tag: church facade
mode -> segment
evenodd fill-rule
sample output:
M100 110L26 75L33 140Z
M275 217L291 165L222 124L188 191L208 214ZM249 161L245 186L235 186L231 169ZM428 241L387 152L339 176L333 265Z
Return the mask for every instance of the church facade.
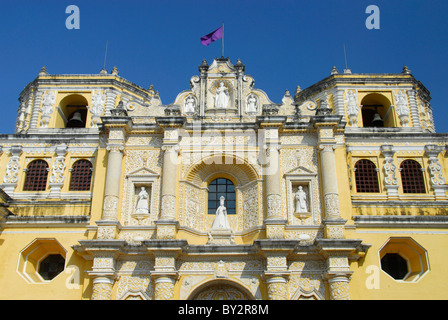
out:
M447 299L448 293L444 249L448 246L447 187L448 164L447 157L448 134L435 132L429 91L404 67L402 72L386 74L360 74L332 69L328 77L303 90L298 86L293 94L286 91L280 104L273 102L255 83L239 59L234 65L228 58L216 58L209 64L205 59L186 90L179 93L172 104L164 105L154 88L145 89L119 76L117 68L90 75L51 75L43 68L35 80L27 85L20 95L15 134L0 134L0 243L2 299L108 299L177 300L228 299L232 300L369 299Z

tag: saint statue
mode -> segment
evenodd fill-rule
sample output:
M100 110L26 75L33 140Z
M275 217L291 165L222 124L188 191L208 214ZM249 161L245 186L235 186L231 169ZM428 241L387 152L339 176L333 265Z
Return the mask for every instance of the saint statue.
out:
M138 199L136 209L136 214L148 214L149 212L149 207L148 198L149 196L145 188L146 187L141 187L141 190L138 195Z
M220 84L219 88L217 88L216 92L215 103L215 107L218 108L227 108L229 100L228 89L225 87L223 82L220 82Z
M190 95L191 96L188 96L185 102L185 112L186 114L190 114L195 112L195 107L196 103L194 98Z
M304 213L308 212L307 203L307 196L305 191L303 191L303 187L299 185L298 190L295 196L295 200L296 206L295 213Z
M225 197L221 195L220 200L220 206L217 208L216 212L216 216L212 226L212 230L217 229L226 229L230 230L229 221L228 223L227 215L227 211L225 205L224 207Z
M248 97L247 102L246 113L251 114L256 113L258 108L257 103L257 99L255 95L253 94L252 94Z

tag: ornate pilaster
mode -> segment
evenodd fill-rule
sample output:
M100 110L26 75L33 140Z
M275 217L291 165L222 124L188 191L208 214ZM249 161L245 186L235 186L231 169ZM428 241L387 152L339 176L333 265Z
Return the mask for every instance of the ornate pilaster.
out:
M22 146L12 146L9 151L10 155L10 160L6 167L6 174L5 174L2 186L3 189L7 194L12 195L17 185L18 179L18 175L20 167L20 156L22 153Z
M65 159L67 152L68 148L66 144L62 144L55 147L56 158L52 166L51 177L50 175L49 183L50 191L49 198L60 198L60 192L65 180L64 173L66 167L65 163Z
M266 201L266 205L265 222L267 238L272 239L283 239L286 221L283 217L282 212L281 187L280 165L280 148L279 131L286 119L285 117L273 115L274 116L267 116L257 117L260 127L264 132L264 142L261 146L262 150L260 152L261 156L260 159L263 166L263 172Z
M50 120L53 113L53 105L55 104L57 91L52 90L54 91L48 91L44 97L40 111L41 113L41 119L40 126L44 128L47 128Z
M287 285L287 275L277 274L265 274L267 289L268 296L268 300L287 300L288 298Z
M326 271L324 275L324 280L328 283L329 297L332 300L350 300L350 293L349 282L353 271L350 271L349 258L356 259L364 256L369 247L370 246L361 244L362 240L346 239L317 239L316 244L319 249L319 253L326 259Z
M384 183L387 191L387 195L389 200L398 200L398 187L399 189L398 180L396 177L396 171L397 167L394 163L394 157L395 151L392 145L381 145L381 151L385 158L383 167L385 175L384 176Z
M165 117L155 119L164 131L164 136L162 149L163 155L161 190L161 202L159 219L156 223L157 227L157 239L175 239L178 222L176 219L176 202L177 182L179 155L180 150L179 145L179 129L185 122L185 117Z
M341 218L339 196L337 181L337 172L335 155L336 141L334 135L336 129L341 118L340 116L335 116L327 114L329 109L326 108L322 109L318 109L318 114L323 114L312 119L317 130L318 138L318 145L320 160L320 166L322 189L322 193L325 213L324 226L325 238L340 239L344 238L344 227L346 220Z
M100 221L97 221L98 227L98 233L97 237L100 239L114 239L117 234L119 225L118 218L118 205L120 193L120 189L124 151L124 145L126 136L126 132L130 130L129 127L132 126L132 120L125 116L114 116L112 117L102 117L102 121L105 127L109 132L109 137L106 149L108 152L108 159L106 177L102 216Z
M154 300L173 300L174 296L174 289L175 281L176 281L173 276L161 275L154 278Z
M349 277L342 275L336 275L331 277L327 280L329 286L330 300L350 300L350 298Z
M443 170L442 166L439 162L438 155L444 151L444 149L442 146L432 145L426 145L425 148L426 155L429 157L429 164L428 168L430 175L430 182L435 194L437 200L445 200L447 199L446 195L447 187L445 178L443 176Z
M107 252L99 250L94 252L93 265L92 270L88 272L89 276L93 278L92 296L91 297L92 300L111 300L112 298L113 286L115 282L116 276L115 264L116 260L116 254L113 252Z
M154 251L155 261L154 271L150 274L154 280L154 300L174 300L174 287L178 276L175 265L176 259L178 252L177 250L168 250L164 251Z
M111 300L112 298L112 294L114 281L111 277L103 276L98 276L94 278L93 283L92 293L91 300Z

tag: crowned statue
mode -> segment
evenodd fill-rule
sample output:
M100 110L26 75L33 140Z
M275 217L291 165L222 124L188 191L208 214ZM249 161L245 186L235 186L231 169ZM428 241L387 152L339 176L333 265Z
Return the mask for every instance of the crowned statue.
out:
M221 195L220 200L220 206L217 208L216 213L215 219L212 226L212 230L219 229L231 229L227 218L227 210L225 206L224 205L225 201L225 197Z
M229 99L228 89L225 87L223 82L220 82L220 84L216 91L215 104L215 108L226 108L228 107Z
M188 96L185 102L185 113L187 114L191 114L195 112L196 104L196 102L192 95Z

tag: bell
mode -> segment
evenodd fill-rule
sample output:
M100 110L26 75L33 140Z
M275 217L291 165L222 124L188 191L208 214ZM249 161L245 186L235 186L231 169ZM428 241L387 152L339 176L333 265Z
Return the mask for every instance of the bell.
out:
M382 127L384 126L384 122L379 113L377 112L376 112L373 118L372 122L372 126L375 127Z
M82 121L82 116L80 111L75 111L70 119L68 120L66 128L84 128L85 126L85 124L83 120Z

